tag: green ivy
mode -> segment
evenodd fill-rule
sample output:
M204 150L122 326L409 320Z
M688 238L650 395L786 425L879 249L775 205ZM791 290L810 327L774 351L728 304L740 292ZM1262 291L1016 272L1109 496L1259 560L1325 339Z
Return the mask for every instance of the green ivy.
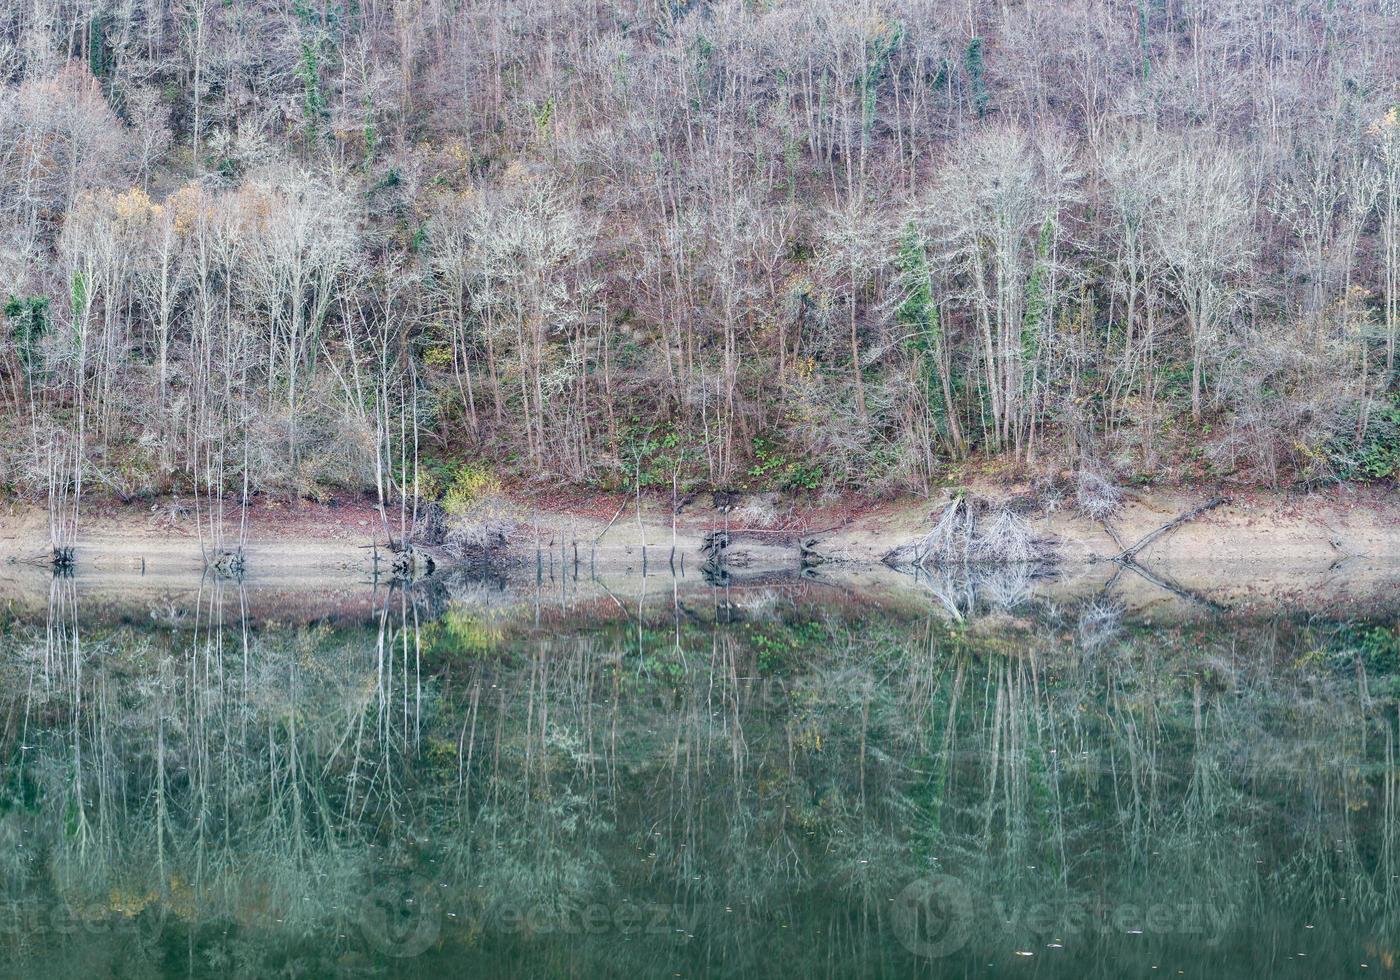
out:
M375 123L375 110L372 93L367 92L363 100L366 122L364 130L364 148L363 169L368 174L377 155L379 144L378 130Z
M81 272L75 272L71 278L70 286L71 311L75 321L81 316L87 302L88 294L88 284L86 275Z
M757 669L764 674L779 673L808 650L823 647L831 642L831 631L824 623L815 621L796 621L798 622L745 623L743 628L748 644L755 652Z
M38 344L50 330L49 309L49 298L31 297L23 298L10 295L2 309L11 326L11 332L20 362L27 378L31 377L39 363Z
M861 79L863 112L862 127L864 139L868 140L874 122L876 102L880 84L888 72L891 55L901 42L904 34L903 24L895 20L866 43L866 65Z
M1031 368L1038 355L1041 336L1044 325L1048 318L1049 300L1046 281L1049 271L1048 257L1053 238L1053 223L1048 217L1042 226L1036 248L1035 264L1027 289L1026 310L1023 319L1021 335L1022 359L1027 368L1025 378L1028 385L1031 375Z
M805 464L790 459L769 440L761 437L755 437L752 444L754 463L747 472L753 489L816 490L822 485L824 476L822 468L816 464Z
M531 114L541 139L545 139L556 110L556 100L554 96L550 96L542 103L537 106L532 106Z
M1358 443L1354 437L1335 437L1326 444L1325 453L1343 480L1379 480L1389 478L1400 478L1400 397L1393 397L1387 405L1373 410L1363 439Z
M990 100L984 77L983 52L983 43L981 38L972 38L965 51L965 66L971 85L972 100L979 119L986 115Z
M294 74L303 85L303 109L307 143L313 144L318 140L321 124L329 115L326 99L320 81L321 42L319 35L312 35L302 40L300 60Z
M107 40L107 14L97 14L88 21L88 61L90 70L95 78L104 82L109 82L112 69L111 50Z
M902 238L897 260L901 288L905 298L896 311L896 319L910 332L905 346L916 359L919 381L924 390L926 404L937 433L946 436L948 429L943 396L939 390L935 361L937 347L942 338L941 320L932 293L926 252L922 238L913 223L908 223Z
M689 454L683 444L682 436L669 421L646 426L638 416L634 416L629 424L620 434L620 453L627 486L639 485L644 488L670 488L678 467L682 470Z
M1400 698L1400 626L1375 625L1360 623L1343 623L1329 641L1323 644L1325 656L1333 668L1339 671L1352 672L1358 660L1364 668L1372 695L1378 697Z

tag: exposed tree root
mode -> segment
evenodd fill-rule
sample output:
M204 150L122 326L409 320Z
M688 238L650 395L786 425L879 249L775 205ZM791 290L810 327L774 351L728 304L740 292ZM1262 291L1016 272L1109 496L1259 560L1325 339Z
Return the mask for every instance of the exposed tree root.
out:
M892 549L881 560L890 567L927 569L934 567L958 564L1016 564L1054 560L1049 541L1036 537L1028 521L1005 508L992 511L984 500L960 497L946 505L935 521L933 528L917 541ZM987 514L986 519L981 519L978 514Z

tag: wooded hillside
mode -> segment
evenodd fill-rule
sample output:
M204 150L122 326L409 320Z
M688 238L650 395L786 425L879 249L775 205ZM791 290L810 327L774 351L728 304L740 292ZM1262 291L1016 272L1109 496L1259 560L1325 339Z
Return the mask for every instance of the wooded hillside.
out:
M487 476L600 486L711 486L925 492L969 459L999 458L1018 471L1090 470L1108 480L1231 480L1267 484L1393 478L1400 472L1400 117L1400 9L1395 0L329 0L18 0L0 7L0 174L0 484L25 495L72 483L129 497L202 485L309 494L415 486L427 497Z

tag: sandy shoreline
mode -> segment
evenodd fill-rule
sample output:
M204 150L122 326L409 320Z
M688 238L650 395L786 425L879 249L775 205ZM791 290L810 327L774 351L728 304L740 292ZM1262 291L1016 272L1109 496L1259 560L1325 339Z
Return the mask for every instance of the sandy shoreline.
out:
M614 578L625 592L635 591L629 579L682 572L699 581L705 535L719 527L729 530L736 581L794 574L801 568L800 542L813 543L825 560L816 577L846 589L906 589L906 578L876 565L891 548L920 536L939 503L921 500L820 507L788 506L769 527L746 526L740 512L716 510L707 494L690 502L673 520L669 500L643 499L640 505L623 495L601 495L563 504L518 498L521 527L516 536L518 576L527 587L535 577ZM1138 557L1146 570L1183 589L1229 606L1314 600L1381 601L1400 592L1400 502L1389 488L1345 487L1308 495L1236 494L1228 502L1149 545ZM348 598L370 580L372 542L385 543L379 515L367 499L331 504L261 500L249 511L248 582L263 589L340 591ZM198 581L203 565L194 517L178 507L103 503L86 507L77 558L80 577L127 583L139 592L179 591ZM1103 527L1065 508L1026 515L1038 535L1055 541L1058 593L1085 594L1109 581L1118 567L1106 561L1120 550ZM12 594L38 587L27 561L47 554L47 513L32 504L0 504L0 576ZM1185 491L1132 495L1112 522L1119 539L1129 544L1209 497ZM1161 587L1120 575L1114 586L1148 604L1160 598Z

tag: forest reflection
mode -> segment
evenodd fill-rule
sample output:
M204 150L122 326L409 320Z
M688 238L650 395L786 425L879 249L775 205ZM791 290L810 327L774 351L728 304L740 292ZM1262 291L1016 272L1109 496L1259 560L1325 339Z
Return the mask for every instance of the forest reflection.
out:
M1235 974L1247 964L1283 975L1394 969L1400 900L1397 621L1337 621L1316 616L1208 614L1155 624L1126 613L1108 595L1067 606L1035 601L1021 582L932 582L926 608L868 602L805 582L664 592L660 597L523 602L495 582L373 588L368 614L308 621L251 615L248 587L210 577L190 603L152 603L145 616L86 616L72 578L54 578L45 621L14 615L0 638L3 781L0 796L0 958L11 975L443 975L967 975L1027 962L1049 975Z

